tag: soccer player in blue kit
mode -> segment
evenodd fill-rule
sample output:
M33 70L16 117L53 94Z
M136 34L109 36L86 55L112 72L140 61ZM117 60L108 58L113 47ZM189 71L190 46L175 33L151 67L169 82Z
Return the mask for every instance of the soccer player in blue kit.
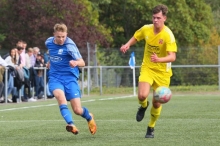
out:
M73 112L77 115L81 116L87 120L89 129L92 135L96 134L97 127L92 113L90 113L86 107L81 107L81 99L80 101L81 96L80 89L78 84L79 72L79 67L85 66L85 63L76 45L67 35L67 27L64 23L59 23L54 25L54 36L50 37L46 40L45 44L48 49L49 53L49 63L46 65L49 69L49 89L55 97L58 103L61 115L67 123L66 130L76 135L79 132L75 125L73 120L72 115L67 105L67 101L70 101Z

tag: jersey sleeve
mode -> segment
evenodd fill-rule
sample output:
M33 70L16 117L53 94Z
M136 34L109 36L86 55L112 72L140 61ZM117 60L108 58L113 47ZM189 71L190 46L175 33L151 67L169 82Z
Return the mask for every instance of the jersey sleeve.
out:
M73 58L75 60L81 59L82 57L75 43L69 38L67 39L69 39L67 45L66 43L67 51Z
M143 31L144 27L145 26L142 27L135 32L134 37L137 41L141 41L140 40L144 39Z
M151 26L152 25L145 25L143 26L135 32L134 37L137 41L143 40L145 37L144 31L145 32L147 32Z
M175 40L175 38L172 32L171 31L170 29L169 31L166 32L168 32L167 35L166 47L166 51L177 52L177 46Z
M48 47L53 41L54 37L49 37L45 42L45 46Z

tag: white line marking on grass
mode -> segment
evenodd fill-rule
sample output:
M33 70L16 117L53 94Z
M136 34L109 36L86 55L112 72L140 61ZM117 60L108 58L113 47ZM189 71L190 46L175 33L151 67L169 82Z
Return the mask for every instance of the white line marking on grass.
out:
M92 100L80 101L83 102L94 102L96 100L94 99L90 99Z
M62 120L12 120L14 121L10 120L6 120L4 121L0 121L0 123L18 123L33 122L47 122L51 123L52 122L65 122ZM209 121L219 121L219 119L200 119L202 118L198 119L189 119L191 118L187 119L183 118L184 119L178 118L180 119L160 119L160 121L190 121L194 122ZM136 120L132 119L134 120L122 119L113 119L111 120L95 120L98 122L135 122L136 124ZM76 122L83 122L86 120L73 120Z
M129 95L131 96L124 96L111 98L107 98L97 99L101 101L108 100L120 99L127 98L134 97L134 95Z
M23 109L36 108L43 107L54 106L58 104L47 104L49 105L44 105L30 106L24 107L14 108L4 109L0 110L0 112L9 111L18 110ZM93 102L99 100L111 100L123 98L135 97L132 95L128 96L124 96L120 97L109 98L95 99L91 99L83 101L80 102Z
M47 105L42 105L34 106L22 107L16 108L4 109L0 110L0 112L9 111L24 109L35 108L41 107L54 106L58 104L49 104ZM97 99L93 99L82 101L80 102L93 102L98 100L101 101L107 100L122 99L124 98L137 97L133 95L129 95L127 96L116 97L110 98L105 98ZM179 95L181 94L177 94L173 96L220 96L218 95L200 95L194 94L190 95L192 94L186 95L183 94Z
M56 104L50 104L46 105L42 105L32 106L25 107L13 108L0 110L1 111L9 111L21 109L26 109L33 108L44 107L58 105Z
M45 122L62 122L65 120L20 120L14 121L16 120L10 121L12 120L8 121L0 121L0 123L9 122L13 123L14 122L40 122L38 121ZM136 120L122 120L124 119L120 120L121 119L117 120L97 120L95 121L106 122L118 122L116 121L121 122L132 121L136 122ZM87 122L84 120L74 120L75 123L75 121L78 122Z

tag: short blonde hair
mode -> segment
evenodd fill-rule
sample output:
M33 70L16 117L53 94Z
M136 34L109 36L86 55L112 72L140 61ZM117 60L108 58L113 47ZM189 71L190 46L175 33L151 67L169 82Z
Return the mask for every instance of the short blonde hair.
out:
M33 47L32 49L31 47L27 49L27 52L33 52Z
M61 23L56 23L58 24L55 24L54 28L54 32L60 31L63 32L67 32L67 26L65 24Z

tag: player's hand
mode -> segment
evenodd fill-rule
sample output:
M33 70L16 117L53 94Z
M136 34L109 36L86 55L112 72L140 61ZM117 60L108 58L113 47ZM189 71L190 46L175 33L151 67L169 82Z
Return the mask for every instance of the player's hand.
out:
M154 62L155 63L159 61L159 59L156 53L153 53L151 56L151 62Z
M72 67L76 67L78 64L78 62L74 60L70 60L72 61L69 61L70 66Z
M49 61L46 65L46 68L50 69L50 64Z
M126 53L127 51L130 47L129 45L125 44L126 45L122 45L120 49L120 50L122 53Z

